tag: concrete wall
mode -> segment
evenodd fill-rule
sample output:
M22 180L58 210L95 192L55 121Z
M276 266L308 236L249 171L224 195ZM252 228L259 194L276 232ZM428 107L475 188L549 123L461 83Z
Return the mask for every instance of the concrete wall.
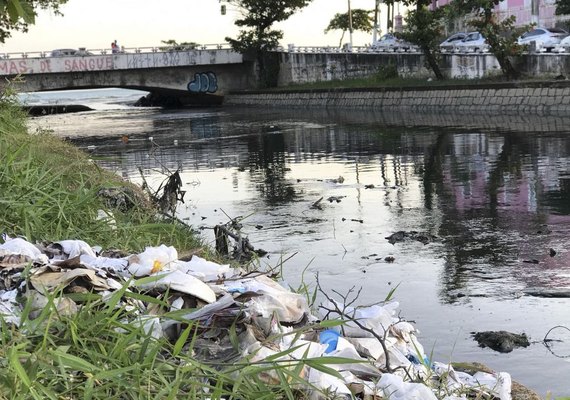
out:
M230 105L273 107L285 108L300 107L304 108L315 107L333 107L342 109L361 108L368 108L376 110L433 113L474 113L487 115L510 114L556 115L565 116L570 112L570 82L538 82L522 87L515 84L503 84L479 86L460 85L451 87L405 88L383 88L289 91L273 91L267 92L255 91L232 93L225 97L225 104Z
M229 64L225 65L214 65L152 69L93 71L89 73L56 73L27 75L22 83L18 83L18 89L23 92L32 91L44 91L48 90L117 87L136 89L173 95L200 94L210 94L223 96L227 91L255 87L255 81L251 73L251 67L245 64ZM189 90L195 85L196 90Z
M423 56L419 54L403 53L377 53L373 54L363 53L313 53L283 52L280 58L280 70L278 82L278 86L286 86L291 84L308 83L322 81L340 80L370 76L383 69L396 67L400 77L427 77L432 75L425 67Z
M371 76L391 66L395 66L400 77L426 78L434 76L425 66L424 56L420 53L294 53L282 52L280 58L279 87L294 84L336 80ZM443 54L441 60L441 68L444 75L450 78L465 78L469 79L500 75L501 71L498 63L492 54L467 54L461 55ZM524 74L533 77L551 77L559 75L570 76L570 54L548 54L531 54L520 57L515 64Z
M114 87L138 89L151 92L158 95L175 97L191 104L204 98L206 103L211 101L210 97L222 98L227 91L257 87L251 63L244 62L241 54L225 49L216 50L198 50L163 52L128 53L59 57L42 57L14 59L0 59L0 75L9 78L19 75L23 77L22 82L18 83L17 89L23 92L69 89L80 89Z

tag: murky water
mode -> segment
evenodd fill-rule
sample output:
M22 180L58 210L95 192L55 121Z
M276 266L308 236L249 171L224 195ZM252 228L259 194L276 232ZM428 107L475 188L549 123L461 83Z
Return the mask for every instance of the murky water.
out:
M314 287L316 273L323 288L344 293L360 290L359 304L381 301L395 286L403 317L417 322L425 349L438 361L478 361L511 373L514 379L545 395L549 389L556 395L570 395L570 332L562 328L554 329L548 337L566 340L547 347L541 342L551 327L570 326L570 135L568 120L522 116L500 117L471 116L399 115L350 110L209 109L176 111L116 108L35 119L33 123L48 127L92 153L103 165L134 181L141 182L139 167L148 181L158 186L165 177L164 168L181 171L187 202L179 208L179 216L195 226L212 243L212 226L242 215L245 232L254 246L270 252L261 263L278 268L282 259L285 282L296 288L304 281ZM470 333L487 330L503 330L530 335L532 346L505 354L478 347ZM391 244L386 237L401 230L435 236L426 244L414 239ZM320 208L311 207L320 199Z

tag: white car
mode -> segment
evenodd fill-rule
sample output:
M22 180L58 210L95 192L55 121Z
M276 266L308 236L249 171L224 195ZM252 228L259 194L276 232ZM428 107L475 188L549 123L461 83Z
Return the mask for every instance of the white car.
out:
M455 50L455 44L459 42L465 38L467 34L467 33L463 32L459 32L450 36L444 41L439 45L440 51L445 52L451 52Z
M394 34L388 33L384 35L370 46L370 49L374 51L410 51L414 46L410 43L398 38Z
M535 28L519 37L517 43L521 45L529 45L534 41L536 45L536 51L541 52L553 50L563 39L569 35L568 31L558 28L546 28L538 27L540 28Z
M51 51L50 53L50 57L60 57L77 56L81 56L92 55L92 53L88 51L83 48L79 48L81 49L56 49Z
M557 53L570 52L570 36L567 36L558 43L552 50L552 51Z
M487 52L489 48L486 40L481 33L474 31L476 32L469 32L465 37L465 38L455 43L455 51L460 53L477 52Z

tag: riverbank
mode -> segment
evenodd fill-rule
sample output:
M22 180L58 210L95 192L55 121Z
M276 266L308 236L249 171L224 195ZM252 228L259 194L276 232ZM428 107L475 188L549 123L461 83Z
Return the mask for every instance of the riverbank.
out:
M99 380L100 378L100 376L98 375L94 377L94 379ZM159 370L158 373L159 377L163 371L164 370ZM136 339L132 339L134 340L131 342L129 342L129 344L134 343L136 343ZM94 313L93 318L97 317L96 316L96 313ZM118 339L122 338L119 336L117 336ZM121 372L122 376L123 376L124 372ZM97 371L99 372L100 370L98 369ZM188 360L183 360L186 361ZM77 361L76 359L75 361ZM199 370L198 372L200 372ZM145 366L146 368L146 365ZM104 377L104 374L103 375Z
M2 131L0 135L0 144L2 160L0 167L0 188L3 194L3 206L0 212L3 232L11 236L24 236L33 241L52 240L61 240L80 237L84 240L95 242L107 248L119 248L125 251L141 251L145 246L161 244L164 239L184 252L196 251L202 248L200 241L186 226L174 224L159 218L147 193L111 172L101 169L84 152L44 131L39 130L33 134L28 134L26 123L26 113L15 102L2 104L1 111Z
M236 91L226 94L224 105L245 106L317 108L324 107L351 109L374 109L378 110L427 113L436 112L445 114L517 115L566 116L570 110L570 81L535 81L453 85L447 86L418 86L354 88L314 89L290 89L246 91Z

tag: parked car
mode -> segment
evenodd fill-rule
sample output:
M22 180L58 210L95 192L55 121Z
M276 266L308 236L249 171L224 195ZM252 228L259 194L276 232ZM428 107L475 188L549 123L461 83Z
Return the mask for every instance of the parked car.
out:
M488 51L488 45L485 39L481 33L475 31L473 32L468 32L465 38L455 43L455 52L484 52Z
M561 40L552 50L552 52L562 53L565 52L570 52L570 36L567 36Z
M538 27L540 28L535 28L519 37L517 41L519 45L529 45L533 42L536 42L536 51L551 51L555 46L561 42L561 40L569 35L568 31L558 28L548 28Z
M450 36L444 41L439 45L441 51L444 52L451 52L455 50L455 44L462 40L466 37L467 33L463 32L459 32Z
M66 48L62 49L56 49L51 51L50 56L51 57L62 57L77 56L81 56L92 55L92 53L88 51L84 48L74 49L69 48Z
M401 39L397 37L391 33L387 33L370 46L370 49L376 51L409 51L414 45Z

